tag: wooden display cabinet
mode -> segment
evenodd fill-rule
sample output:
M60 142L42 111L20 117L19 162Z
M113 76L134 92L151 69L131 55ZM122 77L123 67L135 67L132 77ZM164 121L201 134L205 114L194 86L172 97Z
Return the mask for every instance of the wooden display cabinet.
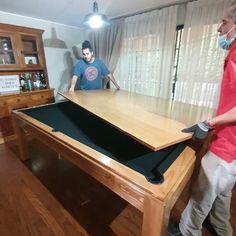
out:
M36 29L10 25L8 24L0 24L0 71L4 71L8 70L12 71L25 70L39 70L46 68L45 58L42 37L43 30Z
M16 109L34 106L54 102L54 98L53 89L50 89L46 65L44 49L42 37L43 30L0 23L0 80L4 80L4 76L18 76L19 80L19 87L18 91L7 93L0 88L0 143L6 141L14 134L11 119L11 110ZM21 81L22 77L30 75L30 79L31 87L23 86ZM37 78L39 83L35 83L35 77ZM25 86L27 81L25 77Z

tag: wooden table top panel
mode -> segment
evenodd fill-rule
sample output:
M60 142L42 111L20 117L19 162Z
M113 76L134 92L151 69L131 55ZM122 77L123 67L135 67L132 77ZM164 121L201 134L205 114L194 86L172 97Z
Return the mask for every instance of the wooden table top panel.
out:
M80 90L73 93L67 92L59 93L64 97L68 99L103 119L135 139L153 150L159 150L163 148L183 141L191 138L190 134L181 133L181 130L186 127L183 123L177 121L160 115L158 115L158 106L155 110L150 106L156 98L128 92L120 90L98 90L82 91Z

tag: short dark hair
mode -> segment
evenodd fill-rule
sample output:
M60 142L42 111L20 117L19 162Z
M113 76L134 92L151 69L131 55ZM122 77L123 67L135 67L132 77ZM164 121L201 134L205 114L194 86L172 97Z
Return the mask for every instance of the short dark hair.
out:
M82 50L87 49L89 49L92 53L93 50L91 45L89 41L87 40L85 40L82 44Z

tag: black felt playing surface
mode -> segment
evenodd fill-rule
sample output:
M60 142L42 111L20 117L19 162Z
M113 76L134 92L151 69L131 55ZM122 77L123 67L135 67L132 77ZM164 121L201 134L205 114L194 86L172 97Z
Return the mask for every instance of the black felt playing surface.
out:
M164 173L172 163L180 154L186 146L186 143L180 143L164 149L155 152L130 137L100 118L91 113L79 106L69 101L65 102L57 103L46 106L22 110L22 112L51 127L53 132L57 132L59 131L100 152L143 174L147 179L149 181L153 183L159 183L163 182L163 175Z

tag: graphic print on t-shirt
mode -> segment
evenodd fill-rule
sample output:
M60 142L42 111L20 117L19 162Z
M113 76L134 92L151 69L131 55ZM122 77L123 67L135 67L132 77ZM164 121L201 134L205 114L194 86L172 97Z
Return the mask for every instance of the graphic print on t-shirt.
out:
M89 67L85 70L85 76L87 80L92 81L96 79L98 74L98 71L96 67L91 66Z

